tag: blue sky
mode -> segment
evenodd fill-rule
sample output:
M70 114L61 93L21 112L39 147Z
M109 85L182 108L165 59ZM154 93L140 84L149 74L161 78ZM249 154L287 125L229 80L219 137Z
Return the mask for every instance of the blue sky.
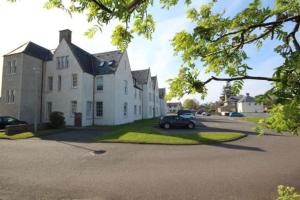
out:
M0 55L3 55L24 43L28 41L32 41L40 45L50 49L56 48L58 44L58 31L64 29L70 29L73 33L73 43L92 53L108 51L116 49L111 44L110 36L114 26L119 23L114 22L103 28L103 32L98 34L92 39L87 38L82 34L92 25L87 23L84 16L75 14L72 18L61 10L46 10L42 8L44 1L28 0L20 0L14 4L8 3L3 0L0 3L0 21L1 25L0 50ZM155 5L150 10L156 21L156 30L151 41L148 41L140 37L136 37L129 46L128 51L132 70L147 68L150 67L153 75L157 75L160 87L168 87L166 80L175 76L181 64L181 60L179 56L174 56L170 41L176 32L186 29L190 29L191 25L185 17L185 5L181 2L175 7L168 10L162 10L156 0ZM274 68L278 66L282 63L282 59L272 51L277 42L272 41L268 41L264 47L258 51L256 48L247 48L250 58L247 63L255 69L249 75L266 76L271 76ZM270 83L262 81L245 81L245 85L241 93L244 94L247 92L254 96L262 93L271 88ZM249 0L226 0L218 4L216 9L226 9L228 16L231 16L246 6ZM208 95L204 102L215 101L219 99L224 82L211 82L208 86ZM197 7L205 3L205 0L193 1L193 5ZM205 80L210 76L201 72L200 80ZM195 98L203 102L199 97L199 95L190 95L183 98ZM271 5L272 0L267 0L263 2ZM197 63L201 71L201 63ZM0 62L2 64L2 56Z

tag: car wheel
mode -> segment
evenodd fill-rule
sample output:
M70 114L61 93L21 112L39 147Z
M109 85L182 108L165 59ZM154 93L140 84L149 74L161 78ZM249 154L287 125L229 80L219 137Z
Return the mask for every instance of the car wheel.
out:
M164 124L164 128L167 129L171 128L170 127L170 125L171 124L168 123Z
M192 123L189 123L188 126L189 129L192 129L196 126Z

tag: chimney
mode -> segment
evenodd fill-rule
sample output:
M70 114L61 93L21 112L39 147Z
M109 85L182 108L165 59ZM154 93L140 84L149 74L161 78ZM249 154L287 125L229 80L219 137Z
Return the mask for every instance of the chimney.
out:
M67 43L71 43L72 39L72 32L68 29L64 30L59 31L59 44L64 38Z

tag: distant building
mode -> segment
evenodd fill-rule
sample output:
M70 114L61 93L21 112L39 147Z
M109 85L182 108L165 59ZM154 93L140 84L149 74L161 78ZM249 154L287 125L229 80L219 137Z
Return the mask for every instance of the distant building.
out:
M244 95L238 102L237 105L237 111L243 113L255 113L264 112L264 108L263 104L256 103L255 98L250 96L250 95L248 92L245 97Z
M178 110L182 109L182 105L181 102L173 102L171 103L167 103L167 110L168 108L167 112L170 113L177 113Z

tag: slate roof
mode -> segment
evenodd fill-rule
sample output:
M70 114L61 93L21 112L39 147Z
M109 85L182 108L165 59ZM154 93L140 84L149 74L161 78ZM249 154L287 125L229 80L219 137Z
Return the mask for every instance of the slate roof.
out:
M96 67L99 63L100 61L94 56L77 46L71 43L67 43L69 46L73 54L84 72L88 73L93 75L96 74Z
M237 96L230 96L228 99L228 101L233 102L238 102L243 96L244 95L241 95Z
M159 98L162 99L165 97L166 93L166 89L164 88L159 88Z
M255 102L255 98L250 96L248 92L245 97L244 95L238 102Z
M138 70L132 71L132 75L135 80L136 78L136 81L140 84L147 84L148 80L148 77L150 73L150 69L145 69L143 70Z
M5 55L6 56L20 53L24 53L25 54L39 59L45 61L51 60L53 56L53 55L50 50L49 50L34 43L30 41L22 45L16 49L12 51Z
M93 54L93 56L97 58L100 62L98 64L96 68L97 74L102 75L106 74L110 74L115 73L123 55L124 54L120 51L116 50L117 51L113 51L100 53Z

